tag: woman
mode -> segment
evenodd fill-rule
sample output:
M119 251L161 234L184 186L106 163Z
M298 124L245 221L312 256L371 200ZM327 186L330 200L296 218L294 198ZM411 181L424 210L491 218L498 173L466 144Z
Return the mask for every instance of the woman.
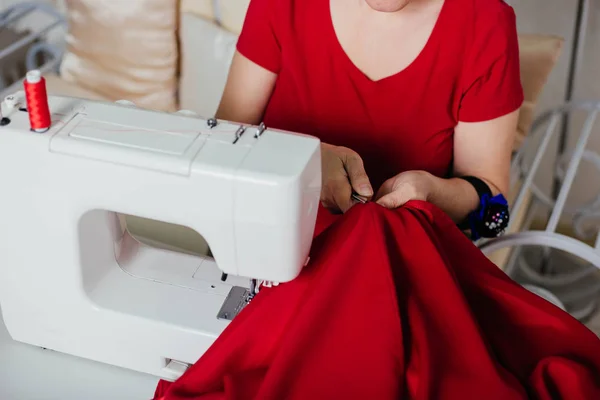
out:
M450 176L475 176L485 181L495 194L507 191L509 159L522 96L513 10L498 0L252 0L219 110L220 118L256 124L263 120L269 126L316 135L323 140L323 202L331 208L345 211L352 206L351 190L370 196L385 207L396 208L409 200L428 200L439 207L417 201L394 212L368 204L347 214L312 242L310 262L297 279L262 290L232 322L202 357L173 384L161 380L154 397L159 400L212 399L525 399L600 398L600 342L594 334L563 311L517 285L485 257L444 215L444 211L458 222L478 206L477 192L467 181Z
M440 207L457 223L478 207L479 198L474 186L459 176L473 176L486 183L493 194L507 193L509 181L509 165L519 108L523 99L519 70L518 44L513 10L501 0L251 0L218 113L217 118L252 124L263 122L269 127L315 135L322 140L323 181L322 202L327 208L344 212L352 206L351 191L389 208L396 208L410 200L426 200Z

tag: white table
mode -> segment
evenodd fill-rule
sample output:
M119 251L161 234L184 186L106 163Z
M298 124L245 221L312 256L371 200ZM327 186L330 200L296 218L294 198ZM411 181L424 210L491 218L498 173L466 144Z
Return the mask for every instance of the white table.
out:
M151 399L159 379L157 377L128 370L16 342L11 339L2 321L0 312L0 399L5 400L147 400Z

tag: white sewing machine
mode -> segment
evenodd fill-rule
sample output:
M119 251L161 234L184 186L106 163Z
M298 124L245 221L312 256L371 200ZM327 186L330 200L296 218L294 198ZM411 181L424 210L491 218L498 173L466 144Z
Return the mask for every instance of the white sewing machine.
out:
M175 380L207 350L248 299L251 278L282 283L295 278L307 261L315 223L321 184L319 140L313 137L226 122L144 110L125 104L102 103L63 97L49 97L52 125L46 133L31 132L24 94L20 92L2 103L3 125L0 131L0 304L7 329L14 340ZM208 241L214 259L159 249L141 244L124 229L118 214L133 215L193 228Z

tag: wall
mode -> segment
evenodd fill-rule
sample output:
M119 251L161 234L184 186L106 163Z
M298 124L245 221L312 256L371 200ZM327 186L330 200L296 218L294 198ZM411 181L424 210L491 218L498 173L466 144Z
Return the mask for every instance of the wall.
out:
M590 6L588 25L584 47L584 61L575 81L575 99L582 100L600 100L600 2L589 0ZM576 195L581 200L589 200L600 193L600 170L593 168L588 162L580 169ZM588 148L596 152L600 155L600 116L592 134ZM582 117L578 119L573 127L578 129L583 123ZM570 135L570 143L572 147L577 139L577 135Z

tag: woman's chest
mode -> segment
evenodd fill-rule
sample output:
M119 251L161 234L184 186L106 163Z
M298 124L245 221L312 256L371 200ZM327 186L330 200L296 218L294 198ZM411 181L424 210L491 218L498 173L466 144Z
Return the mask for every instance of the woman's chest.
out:
M431 146L436 147L450 135L456 125L460 92L457 81L448 77L453 73L449 67L441 74L434 62L419 69L414 69L376 81L370 81L337 57L326 57L323 50L323 57L308 56L302 60L285 60L265 115L265 121L275 127L316 135L325 141L348 146L373 147L401 146L412 151ZM289 58L301 58L297 55Z

